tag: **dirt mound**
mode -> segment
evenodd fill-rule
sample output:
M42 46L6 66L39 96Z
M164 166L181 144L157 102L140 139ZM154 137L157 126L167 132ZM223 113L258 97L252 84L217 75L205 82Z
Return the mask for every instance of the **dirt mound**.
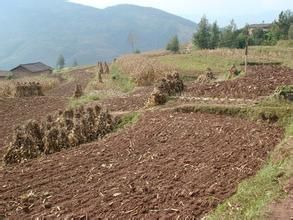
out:
M6 167L0 171L0 212L10 219L46 218L69 218L87 216L91 219L152 219L165 218L174 219L179 218L198 219L234 193L240 181L256 173L271 150L278 144L282 137L282 130L273 125L257 123L241 119L209 114L191 113L160 112L152 113L148 112L134 126L111 135L100 141L64 151L19 165ZM29 203L24 203L22 199L28 195L33 198Z
M101 138L112 130L115 124L115 121L107 111L102 111L98 105L93 108L88 107L85 111L83 107L78 108L80 109L61 111L56 115L48 115L47 120L39 123L31 120L22 126L18 126L15 130L12 142L10 144L7 152L4 157L4 161L6 164L19 163L37 157L42 154L51 154L59 151L62 149L69 148Z
M201 74L197 79L197 82L200 83L209 83L215 80L217 78L214 75L214 74L210 68L207 69L205 74Z
M166 77L161 79L158 83L154 89L146 104L147 108L148 107L165 104L168 96L173 96L182 93L184 89L184 85L182 80L180 79L179 74L178 72L172 72L174 73L167 74Z
M21 83L18 82L16 85L15 90L15 97L21 98L22 97L42 96L44 95L42 91L42 87L41 87L40 83L37 82Z
M207 84L203 84L195 83L186 89L186 94L192 96L197 96L225 98L243 98L254 99L261 96L267 96L273 93L278 86L285 85L293 85L293 70L285 67L277 66L270 66L266 65L264 66L259 66L249 67L247 75L233 80L218 82Z

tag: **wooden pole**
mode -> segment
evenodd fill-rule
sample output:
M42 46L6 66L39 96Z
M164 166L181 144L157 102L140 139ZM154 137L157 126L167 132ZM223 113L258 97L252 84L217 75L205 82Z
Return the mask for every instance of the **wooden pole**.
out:
M247 64L248 50L248 37L246 38L245 47L245 74L247 74Z

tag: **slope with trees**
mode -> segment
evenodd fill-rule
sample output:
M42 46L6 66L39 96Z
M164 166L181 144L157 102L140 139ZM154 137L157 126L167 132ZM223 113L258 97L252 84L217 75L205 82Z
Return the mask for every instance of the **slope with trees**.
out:
M218 47L237 48L245 48L245 42L247 39L250 45L274 45L280 40L287 40L293 39L293 13L291 10L287 10L280 13L278 19L274 21L269 31L265 31L261 28L257 28L253 30L251 34L248 34L248 26L238 29L233 19L229 25L221 29L220 30L215 21L211 26L208 20L205 16L203 16L198 26L198 30L193 37L193 42L198 48L203 49L214 49Z

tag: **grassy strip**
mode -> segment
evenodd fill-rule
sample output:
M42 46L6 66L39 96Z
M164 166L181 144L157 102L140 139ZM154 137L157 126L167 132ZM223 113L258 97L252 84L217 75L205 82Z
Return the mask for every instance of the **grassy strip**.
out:
M199 51L195 51L190 54L180 54L170 55L159 57L158 56L159 61L163 63L164 64L171 65L175 65L175 67L184 72L191 72L193 71L198 72L202 72L206 70L208 68L212 68L213 71L221 73L226 73L233 64L239 65L242 61L242 59L236 58L232 58L215 55L209 54L201 54L203 53Z
M215 114L225 115L238 117L245 118L253 120L263 120L271 122L279 122L280 125L287 128L286 130L290 131L292 130L293 116L293 105L275 106L267 105L262 103L257 105L249 107L233 106L211 105L206 105L186 106L175 109L176 111L185 112L201 112Z
M205 219L211 220L226 219L257 219L264 218L263 209L270 203L275 199L279 197L283 194L282 188L278 181L279 176L284 172L288 172L283 168L288 167L289 159L284 161L276 164L271 161L267 162L259 172L253 177L246 180L239 184L238 188L237 193L223 203L219 205L213 213Z
M56 69L56 67L53 71L53 73L57 74L60 73L65 73L75 70L80 70L90 68L96 66L94 65L79 65L81 66L71 67L65 67L62 69Z
M256 120L262 119L273 120L277 119L279 124L285 128L286 134L286 138L280 145L275 148L270 157L263 167L255 176L248 179L239 184L237 192L231 197L221 204L208 216L204 219L214 220L223 219L265 219L264 209L275 199L278 198L284 194L281 183L293 176L292 168L293 166L293 147L285 143L293 136L293 104L278 101L273 99L269 99L264 102L258 104L258 105L249 107L227 106L210 106L206 105L202 106L190 106L176 109L177 111L188 112L203 112L241 117Z
M79 98L70 98L69 103L69 108L76 108L82 105L84 105L93 101L96 101L100 99L98 96L99 95L91 94L89 95L85 95Z
M123 92L128 92L132 91L135 87L135 83L125 74L122 73L116 65L112 65L111 68L111 77L114 84L114 87L116 87L122 91Z
M199 73L206 70L207 68L211 68L215 73L219 73L223 74L227 73L233 64L237 66L244 62L244 50L240 49L219 48L214 50L194 50L189 54L171 54L162 56L158 56L154 58L160 61L161 63L174 66L184 73L185 72L192 72ZM274 46L255 46L249 48L249 52L248 61L251 62L267 63L274 62L280 62L289 67L293 68L293 48L288 47Z
M116 131L124 128L127 126L133 125L134 124L138 121L140 114L141 113L135 112L131 112L131 113L124 115L119 119L119 121L114 130Z

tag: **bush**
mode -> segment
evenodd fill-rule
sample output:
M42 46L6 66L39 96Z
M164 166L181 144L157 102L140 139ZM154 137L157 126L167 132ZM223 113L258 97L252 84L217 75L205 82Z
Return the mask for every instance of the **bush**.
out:
M167 45L166 49L175 53L177 53L179 50L179 41L177 36L174 36Z

